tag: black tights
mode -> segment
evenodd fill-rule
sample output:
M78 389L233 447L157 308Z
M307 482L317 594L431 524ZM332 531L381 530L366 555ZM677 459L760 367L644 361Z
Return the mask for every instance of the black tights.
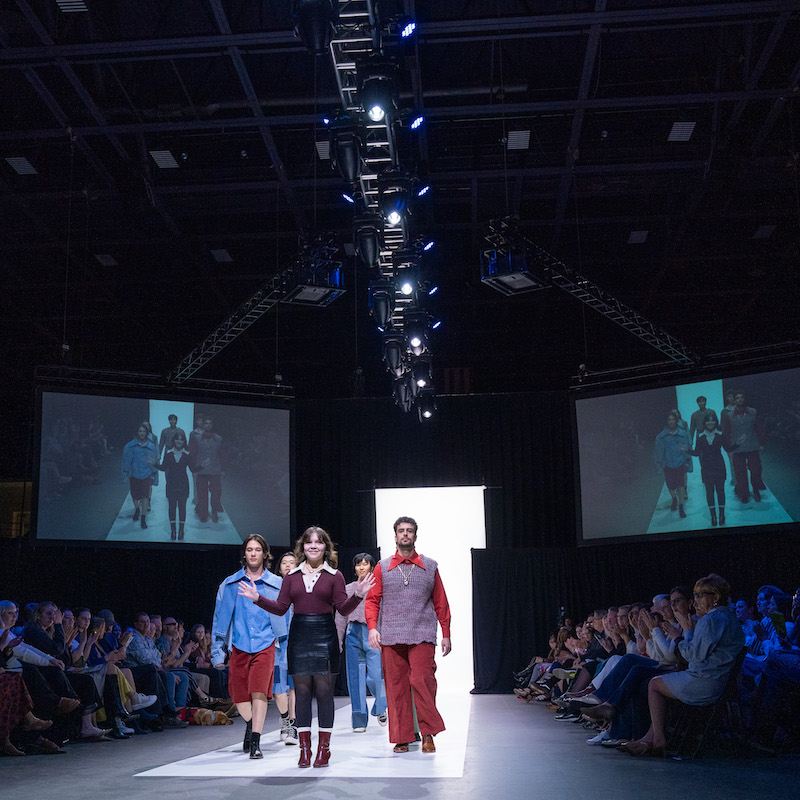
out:
M186 518L186 506L187 498L183 497L168 497L169 518L171 522L176 522L176 510L177 512L177 519L182 523L184 523Z
M719 506L724 508L725 504L724 479L719 479L713 483L709 482L704 484L706 492L707 503L710 508L714 508L714 494L716 489L717 498Z
M329 674L299 675L293 675L296 699L296 724L298 728L310 728L312 716L311 707L312 696L317 700L318 723L320 728L332 728L334 723L334 699L333 688L337 675Z

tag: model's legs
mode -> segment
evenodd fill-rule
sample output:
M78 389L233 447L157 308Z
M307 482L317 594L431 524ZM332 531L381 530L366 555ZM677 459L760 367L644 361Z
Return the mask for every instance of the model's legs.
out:
M747 456L745 453L733 452L732 456L735 479L735 492L738 498L743 502L749 502L749 483L747 473Z
M345 655L348 691L351 699L352 723L353 729L366 728L368 721L366 690L366 668L367 664L362 641L361 628L367 628L357 623L350 623L345 638Z
M252 703L252 731L255 733L261 733L266 716L268 705L267 694L255 692L251 694Z
M296 719L298 731L310 731L311 721L312 715L311 710L311 706L313 687L313 680L311 675L298 675L296 674L292 676L295 684L296 700Z
M759 491L767 489L762 479L762 464L759 451L752 451L747 454L748 465L750 472L750 477L752 485L754 491Z
M379 716L385 714L387 709L387 702L379 651L370 647L368 641L368 629L364 624L362 635L362 644L366 661L366 686L375 698L371 712L372 716Z
M437 685L435 677L435 646L431 643L422 643L415 645L409 646L408 653L410 672L410 683L414 693L414 701L421 734L426 735L435 735L444 730L445 726L435 704Z
M221 476L217 474L209 476L210 498L211 511L215 514L222 508L221 503Z
M411 696L409 653L409 647L405 645L382 646L381 651L389 716L389 739L393 744L413 742L415 738Z
M196 513L202 522L207 521L209 512L208 504L209 488L209 483L211 476L203 474L197 474L196 479L197 492Z

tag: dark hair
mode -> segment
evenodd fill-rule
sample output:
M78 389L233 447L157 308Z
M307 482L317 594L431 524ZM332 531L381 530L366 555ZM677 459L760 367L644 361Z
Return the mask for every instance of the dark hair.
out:
M772 585L764 585L759 588L757 594L764 594L764 599L768 602L772 596L779 595L783 594L782 590L776 586Z
M359 564L363 561L367 561L369 563L370 567L374 568L375 564L375 559L369 554L365 552L356 555L353 559L353 568Z
M416 520L408 516L401 516L395 521L393 527L396 534L398 525L402 523L409 524L413 525L415 535L417 532L418 528Z
M33 615L33 621L37 624L39 624L41 615L47 607L51 607L57 608L56 604L51 601L45 601L37 604L35 611Z
M273 569L274 574L280 576L281 563L286 556L296 557L294 551L286 551L279 556L274 562Z
M295 545L294 552L295 557L298 564L306 560L304 549L304 544L310 540L311 535L316 533L325 545L325 552L322 559L327 562L335 570L338 566L338 554L335 549L330 535L321 527L312 525L305 530L298 538Z
M177 431L173 437L172 444L173 442L173 448L174 446L175 441L179 439L183 441L185 447L187 444L186 436L182 433Z
M74 609L73 608L73 613L76 618L81 614L85 612L89 612L91 615L90 609L89 609L85 607L79 607Z
M719 421L716 412L712 410L709 410L704 413L703 422L704 426L709 419L713 419L718 427Z
M262 564L265 570L269 569L272 559L270 548L264 537L259 534L251 534L245 538L242 544L241 551L240 562L242 566L246 566L246 561L245 554L247 545L251 541L255 541L261 546L264 556Z
M170 414L169 416L168 414L168 420L170 420L175 419L177 422L178 417L174 414Z
M686 600L691 601L692 599L692 591L689 587L682 585L678 585L671 589L669 593L670 598L673 593L678 594Z
M707 402L707 398L704 396L698 396L696 399L696 401L699 405L700 401Z

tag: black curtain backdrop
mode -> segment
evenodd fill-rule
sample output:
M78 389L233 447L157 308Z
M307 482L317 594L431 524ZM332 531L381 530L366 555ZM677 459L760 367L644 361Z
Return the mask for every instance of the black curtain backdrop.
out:
M484 692L508 691L511 669L520 669L534 653L543 654L561 606L577 621L594 607L645 599L715 570L730 580L736 594L754 594L760 584L773 583L790 592L800 585L800 532L745 534L581 548L575 547L572 437L566 393L529 394L443 397L434 420L421 425L414 415L400 413L389 400L373 399L298 402L295 415L296 525L298 532L313 523L325 527L339 545L345 579L351 580L350 559L361 550L375 553L373 489L486 484L487 550L473 553L476 690ZM0 540L0 597L25 603L49 598L63 607L86 605L92 609L111 608L127 624L137 610L180 616L187 624L210 623L218 582L238 568L238 548L220 547L208 551L42 546L26 540ZM420 552L435 531L420 531ZM288 548L289 542L272 544L275 555Z

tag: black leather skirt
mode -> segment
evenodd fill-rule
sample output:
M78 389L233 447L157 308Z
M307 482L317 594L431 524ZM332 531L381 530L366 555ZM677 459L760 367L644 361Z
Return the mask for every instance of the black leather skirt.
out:
M295 613L291 622L287 652L288 660L288 671L290 675L335 674L339 673L339 663L340 655L338 637L332 614L299 614Z

